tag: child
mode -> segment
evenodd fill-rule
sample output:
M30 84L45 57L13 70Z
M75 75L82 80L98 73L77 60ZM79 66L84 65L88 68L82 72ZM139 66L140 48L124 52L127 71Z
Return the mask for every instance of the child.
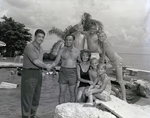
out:
M77 73L78 79L80 82L79 86L78 90L79 88L77 96L77 102L83 102L82 95L83 97L83 93L85 89L88 85L89 88L90 84L94 83L91 81L90 82L89 73L90 64L89 62L91 55L91 54L88 50L84 49L85 50L81 50L80 56L82 61L81 62L77 67Z
M104 63L105 55L108 57L111 62L111 63L114 67L116 71L116 77L120 85L122 93L123 93L123 100L126 101L126 95L125 88L122 75L122 71L123 61L121 57L117 54L111 45L106 39L107 38L105 33L103 31L98 34L98 35L101 46L99 47L102 47L102 63Z
M93 99L97 100L96 99L107 101L111 100L110 99L111 89L111 84L110 80L106 74L106 65L102 64L98 64L97 69L97 76L94 82L89 88L90 89L86 89L86 94L89 98L89 103L93 105Z
M89 70L89 74L90 80L94 82L94 81L97 76L97 71L98 59L96 58L92 58L90 62L91 69Z

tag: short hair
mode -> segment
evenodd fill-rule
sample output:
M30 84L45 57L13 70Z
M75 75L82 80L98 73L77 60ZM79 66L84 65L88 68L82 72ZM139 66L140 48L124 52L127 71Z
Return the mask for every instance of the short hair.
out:
M99 34L105 34L106 38L107 37L106 33L104 31L100 31L102 32L99 32Z
M88 54L88 61L89 61L91 57L91 53L88 49L84 49L80 51L80 57L83 62L82 57L85 52L86 53Z
M105 69L106 71L107 69L106 64L98 64L97 67L99 69L101 67Z
M45 32L41 29L37 29L35 32L35 36L39 33L44 34L45 37Z
M97 24L95 22L91 21L89 25L90 25L90 29L93 25L94 26L97 28Z
M98 59L94 57L94 59L93 57L90 61L90 65L91 64L93 60L97 60L98 62Z
M78 28L81 26L83 27L82 24L77 24L73 26L73 27L77 29Z
M105 35L107 34L103 31L102 31L98 33L101 34L105 34Z
M71 34L69 34L65 36L65 41L68 36L72 36L73 38L73 40L75 40L75 36Z

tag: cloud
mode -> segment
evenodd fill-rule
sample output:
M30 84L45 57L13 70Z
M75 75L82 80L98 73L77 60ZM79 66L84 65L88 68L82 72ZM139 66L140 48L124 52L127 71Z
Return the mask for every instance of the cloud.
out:
M109 40L112 45L118 45L132 47L150 47L150 20L150 6L148 1L142 0L139 1L135 0L112 0L114 1L106 0L63 0L65 1L59 0L22 0L0 0L0 16L6 15L8 17L12 17L14 20L25 24L26 27L29 28L31 33L34 33L37 28L42 28L46 32L54 26L63 30L69 25L73 25L79 22L83 13L86 12L90 13L94 19L99 20L104 24L104 30L105 30ZM49 43L44 43L44 47L49 48L48 44L54 43L57 38L53 38L49 38L44 41ZM135 7L128 7L133 6ZM145 10L146 7L146 12Z
M109 28L106 31L107 36L108 34L108 40L114 45L121 45L133 47L143 47L141 46L147 47L148 45L146 41L147 41L147 36L148 36L146 32L144 31L143 27L141 27L133 26L133 25L129 27L120 27L116 25L117 26Z
M147 0L146 4L147 2L146 7L146 13L145 22L144 26L145 30L149 35L150 37L150 1Z
M23 9L23 8L27 8L33 3L32 0L26 1L28 0L5 0L6 2L12 6Z

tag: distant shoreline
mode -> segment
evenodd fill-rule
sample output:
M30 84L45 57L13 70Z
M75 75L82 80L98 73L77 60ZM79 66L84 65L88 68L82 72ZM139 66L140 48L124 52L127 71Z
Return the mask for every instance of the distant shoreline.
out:
M138 53L140 54L136 53L117 53L119 54L123 54L136 55L150 55L150 54L146 54Z

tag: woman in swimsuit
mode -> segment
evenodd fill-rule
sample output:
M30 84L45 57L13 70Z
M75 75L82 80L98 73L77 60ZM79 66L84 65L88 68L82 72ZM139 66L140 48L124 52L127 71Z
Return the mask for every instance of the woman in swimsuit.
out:
M77 98L77 102L82 102L84 101L83 97L84 93L84 90L92 84L93 82L90 80L89 75L90 61L89 63L91 55L90 51L89 51L85 49L83 50L81 50L80 56L82 61L81 62L77 67L77 73L78 79L80 83L79 84Z

